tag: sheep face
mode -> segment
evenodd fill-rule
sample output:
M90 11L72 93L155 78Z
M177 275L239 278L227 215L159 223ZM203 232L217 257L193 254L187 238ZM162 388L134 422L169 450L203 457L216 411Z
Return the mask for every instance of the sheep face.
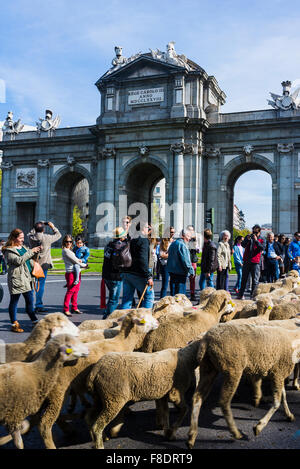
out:
M78 337L80 332L77 326L74 325L71 321L66 318L66 322L62 321L61 324L51 329L51 337L55 337L56 335L63 334L67 334L71 335L75 337Z
M64 343L60 346L60 353L61 357L64 362L75 360L82 357L87 357L89 354L89 350L87 346L79 341L78 339L72 336L66 334Z
M256 303L257 307L257 316L263 315L267 313L270 313L274 305L271 298L268 296L267 296L257 299Z
M158 320L152 316L153 315L148 313L144 314L146 313L140 315L132 318L133 323L137 325L137 330L139 333L146 334L149 332L158 328L159 324Z

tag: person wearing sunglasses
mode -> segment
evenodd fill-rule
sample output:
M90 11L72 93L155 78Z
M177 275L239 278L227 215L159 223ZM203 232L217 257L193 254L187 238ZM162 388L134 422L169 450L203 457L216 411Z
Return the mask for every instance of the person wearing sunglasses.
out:
M300 256L300 232L298 231L297 230L294 234L294 238L292 242L289 244L287 252L288 256L290 260L290 264L296 263L295 262L295 258Z
M63 311L66 316L72 316L72 313L82 314L78 307L77 301L81 283L81 273L79 276L79 281L76 285L75 282L76 275L74 271L74 265L78 263L81 268L86 268L86 265L81 259L77 258L73 250L73 240L72 235L68 234L64 236L62 243L62 256L65 266L66 271L65 276L67 284L67 291L65 295L64 302L64 306ZM72 308L70 313L69 307L71 301Z

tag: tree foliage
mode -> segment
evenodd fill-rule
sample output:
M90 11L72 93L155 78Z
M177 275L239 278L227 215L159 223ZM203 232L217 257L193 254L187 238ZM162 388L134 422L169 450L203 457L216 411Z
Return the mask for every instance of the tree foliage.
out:
M81 213L77 205L75 205L73 211L73 217L72 232L72 236L75 237L80 234L83 233L84 229L83 225L83 221L81 217Z
M242 229L244 230L239 230L235 228L233 228L233 240L235 240L237 236L241 236L245 237L247 235L251 233L251 232L248 228Z

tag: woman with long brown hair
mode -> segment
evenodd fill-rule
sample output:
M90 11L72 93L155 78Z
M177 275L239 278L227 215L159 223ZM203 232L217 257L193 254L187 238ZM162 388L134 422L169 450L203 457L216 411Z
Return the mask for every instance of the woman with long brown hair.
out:
M22 230L16 227L10 234L6 243L2 248L8 268L8 273L7 282L10 295L9 312L13 332L24 332L17 320L17 308L19 299L22 293L25 300L26 312L30 318L33 324L35 324L39 321L34 312L34 302L33 287L34 279L32 275L33 265L32 257L41 250L40 245L31 249L24 246L24 234Z

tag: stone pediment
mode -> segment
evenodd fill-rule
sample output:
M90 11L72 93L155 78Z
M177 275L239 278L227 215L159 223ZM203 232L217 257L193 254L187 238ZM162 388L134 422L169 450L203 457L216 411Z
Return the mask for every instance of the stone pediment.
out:
M167 75L177 73L188 73L185 67L169 63L163 62L160 60L153 58L151 54L141 54L135 59L124 65L110 69L96 82L96 86L97 86L104 82L107 82L111 80L122 80L140 78L161 75ZM197 72L205 72L197 65ZM196 65L192 61L191 64Z

